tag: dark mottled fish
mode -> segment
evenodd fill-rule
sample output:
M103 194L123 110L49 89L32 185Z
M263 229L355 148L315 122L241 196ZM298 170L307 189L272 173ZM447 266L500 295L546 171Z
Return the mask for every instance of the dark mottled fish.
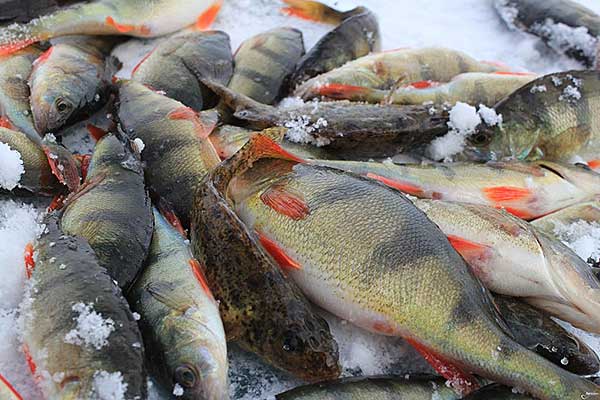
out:
M517 343L491 307L489 295L448 241L442 231L398 191L344 171L310 165L284 151L268 138L257 134L236 156L220 165L213 174L231 178L223 180L232 206L263 247L278 263L289 279L294 280L311 300L339 317L370 331L386 335L403 337L420 352L438 372L451 381L452 387L465 394L477 389L479 383L471 374L522 388L543 399L579 399L582 394L600 390L596 385L558 367Z
M189 222L189 216L195 192L208 172L221 161L208 138L214 126L214 121L207 121L204 114L200 115L190 108L177 101L157 93L134 81L123 81L120 85L120 102L118 112L122 127L130 138L143 140L144 148L140 155L145 163L145 173L148 187L171 204L177 215L187 228Z
M282 91L286 86L288 80L300 58L305 54L302 32L294 28L283 27L273 29L255 36L242 43L235 53L234 58L235 65L233 75L228 85L231 90L245 95L260 103L267 104L272 104L283 95Z
M212 93L199 81L199 77L209 79L225 85L229 82L233 72L233 62L230 45L229 36L225 33L220 31L194 32L175 35L162 42L148 54L134 69L132 73L132 79L146 85L155 90L164 92L166 96L176 100L193 109L199 111L212 103Z
M510 29L518 29L537 36L551 48L560 54L564 54L577 60L589 67L595 66L598 42L600 32L600 16L578 2L570 0L495 0L494 5L498 13Z
M97 255L100 265L106 268L111 277L126 291L140 272L147 255L152 235L153 221L150 201L144 185L143 171L139 156L131 151L128 145L121 142L116 136L108 135L97 142L89 167L86 179L80 190L69 198L63 211L61 220L62 228L67 234L80 236L86 239Z
M35 245L36 263L29 248L26 261L31 278L23 307L24 328L23 337L25 354L32 373L47 398L71 400L99 398L106 398L104 393L108 385L120 399L146 398L147 377L144 365L144 354L141 334L127 303L118 287L109 275L86 240L78 236L72 236L63 231L57 215L51 214L44 219L46 229Z
M534 397L529 396L511 388L497 384L491 384L463 398L463 400L534 400ZM585 399L588 397L583 397L580 399Z

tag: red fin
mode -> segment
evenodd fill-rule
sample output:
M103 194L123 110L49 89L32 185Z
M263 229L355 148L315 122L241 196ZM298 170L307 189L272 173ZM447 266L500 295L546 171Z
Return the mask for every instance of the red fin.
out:
M495 187L488 187L483 189L484 194L491 202L498 203L511 202L525 199L533 194L531 190L526 188L517 187L509 186L497 186Z
M521 72L503 71L495 71L497 72L493 72L493 74L501 75L516 76L536 76L536 74L528 72Z
M334 83L323 85L318 88L317 93L322 96L328 97L334 99L343 99L350 98L357 95L365 95L369 93L372 89L365 87Z
M425 81L420 81L414 82L409 84L408 87L411 87L415 89L425 89L438 86L442 83L438 82L429 80L423 80Z
M90 135L95 141L99 141L102 137L106 135L107 133L106 131L92 124L87 124L86 127Z
M255 152L255 156L259 157L267 157L281 159L299 163L305 163L306 161L285 150L277 143L273 139L261 134L256 134L251 137L249 141L252 142L252 147Z
M11 54L32 44L37 42L39 40L33 39L24 39L26 40L17 41L10 43L2 45L0 45L0 56L10 55Z
M65 203L66 197L61 194L57 194L53 199L51 203L48 207L47 211L50 212L60 209L64 206L64 201Z
M519 218L526 220L531 220L535 218L541 217L543 215L538 215L530 212L526 210L513 207L510 207L498 206L495 208L503 209L509 213Z
M588 166L592 169L599 169L600 167L600 159L595 159L597 160L592 160L587 162Z
M395 329L389 324L385 322L375 322L372 327L373 330L381 334L391 336L395 334Z
M263 233L256 231L260 242L263 247L275 260L279 266L283 271L298 270L302 270L301 265L294 260L286 254L284 250L276 243L267 237Z
M202 287L206 294L212 298L214 298L205 277L202 266L200 265L199 261L193 258L188 261L194 275Z
M207 9L199 16L195 24L195 28L201 30L205 30L209 28L213 23L217 16L223 4L223 0L217 0Z
M478 389L480 385L476 378L462 370L456 366L440 357L416 341L411 339L406 339L406 341L418 351L433 368L438 373L449 381L452 388L464 396Z
M116 29L120 33L128 33L135 32L139 33L143 35L148 35L151 33L148 27L144 25L139 26L130 24L121 24L116 22L112 16L108 16L105 20L106 24Z
M470 263L481 261L485 261L489 257L490 253L490 249L488 246L467 240L458 236L452 235L447 235L448 240L452 246L464 259Z
M9 129L14 130L15 130L15 127L10 120L6 117L0 117L0 127Z
M24 399L22 397L10 383L1 373L0 376L0 381L3 382L4 386L8 388L9 391L13 394L16 399L20 400Z
M424 195L424 190L418 186L408 183L398 181L381 176L371 173L367 173L367 177L381 182L388 186L399 190L406 193L419 197Z
M77 155L73 156L80 162L81 177L82 181L86 180L88 171L91 160L91 156L90 154L86 154L84 155Z
M157 202L156 200L157 207L163 216L171 225L174 228L185 238L187 238L187 234L180 220L168 203L162 198L158 198Z
M54 49L54 46L52 46L49 48L38 57L33 63L34 67L36 67L45 62L50 56Z
M310 213L308 205L302 197L286 190L286 188L281 185L272 185L259 196L263 203L278 213L286 216L294 220L301 220L307 217Z
M136 65L133 69L131 75L133 77L142 64L149 58L156 49L157 48L154 48L145 55ZM114 80L118 78L114 77L113 78L113 83L117 83Z
M45 153L53 175L62 183L66 185L70 191L76 191L80 184L80 177L74 160L71 156L69 159L63 159L58 155L53 153L49 147L44 145L42 148Z
M194 126L195 131L197 135L200 139L206 139L210 134L215 127L215 123L206 124L194 110L186 106L182 106L168 113L167 117L172 120L186 120L191 122Z
M29 243L25 246L24 257L26 275L27 279L31 279L32 273L35 267L34 255L34 251L33 244Z
M36 375L37 367L32 357L28 347L26 344L23 344L22 349L28 366L31 372L34 377Z

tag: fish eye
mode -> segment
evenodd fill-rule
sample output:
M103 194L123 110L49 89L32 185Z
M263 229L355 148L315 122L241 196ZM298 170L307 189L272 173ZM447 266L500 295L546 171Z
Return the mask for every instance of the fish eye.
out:
M67 110L69 107L69 105L65 101L61 99L57 99L56 102L56 108L60 113L67 111Z
M197 374L195 370L191 366L187 365L183 365L178 367L175 371L175 381L181 385L186 388L191 388L195 386L197 381Z
M301 340L294 334L290 332L288 332L283 342L283 350L286 351L293 352L298 351L302 351L303 347L303 344Z
M479 146L487 145L491 142L492 136L489 132L481 131L482 132L478 132L473 135L469 137L469 141L474 145Z

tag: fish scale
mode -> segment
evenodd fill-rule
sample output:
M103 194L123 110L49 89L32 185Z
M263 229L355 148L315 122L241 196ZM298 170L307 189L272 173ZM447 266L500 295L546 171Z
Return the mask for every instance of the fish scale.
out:
M598 389L595 385L562 370L514 342L502 329L491 307L485 290L450 245L441 231L397 191L338 170L292 163L286 169L274 167L265 159L253 163L246 175L239 171L229 184L229 197L238 214L259 236L276 243L270 252L278 261L283 253L298 263L298 267L285 269L285 273L296 282L313 302L341 317L371 331L405 337L427 354L440 359L490 379L526 389L544 399L580 399L581 394ZM291 195L300 197L309 211L300 219L290 218L285 209L269 206L260 197L274 185ZM471 382L458 379L458 387L465 392L472 391ZM348 187L354 188L348 200L343 195Z

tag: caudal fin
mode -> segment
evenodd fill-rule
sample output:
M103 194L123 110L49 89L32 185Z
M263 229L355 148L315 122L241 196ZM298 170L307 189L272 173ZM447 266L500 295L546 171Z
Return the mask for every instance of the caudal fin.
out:
M284 3L289 6L281 9L282 12L288 15L307 20L330 24L337 25L348 16L347 13L341 12L317 1L307 0L284 0Z

